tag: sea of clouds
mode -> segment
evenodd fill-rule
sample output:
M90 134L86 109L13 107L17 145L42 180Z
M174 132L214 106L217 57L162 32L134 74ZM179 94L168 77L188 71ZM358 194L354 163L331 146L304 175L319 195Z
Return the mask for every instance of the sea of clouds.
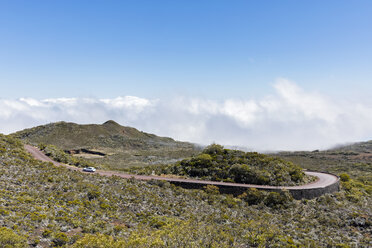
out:
M372 103L358 99L352 102L341 99L333 99L315 92L306 92L296 84L286 79L278 79L274 85L275 93L258 99L226 99L222 101L185 97L177 97L166 99L146 99L133 96L126 96L109 99L87 98L56 98L39 100L31 98L22 98L14 100L6 99L0 99L0 132L6 134L26 128L57 121L68 121L82 124L93 123L102 123L111 119L123 125L135 127L140 130L174 138L178 140L194 142L201 144L219 143L225 145L245 147L249 149L263 151L288 150L303 150L324 149L343 143L372 139Z

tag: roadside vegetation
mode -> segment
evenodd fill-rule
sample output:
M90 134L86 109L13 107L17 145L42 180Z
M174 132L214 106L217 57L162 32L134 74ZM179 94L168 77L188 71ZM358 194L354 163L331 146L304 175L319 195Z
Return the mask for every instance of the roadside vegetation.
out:
M87 160L79 157L75 157L67 153L53 145L46 145L42 143L40 143L39 145L38 143L38 148L46 155L48 156L55 161L58 162L79 167L92 167L94 166L98 168L102 167L97 164L90 162Z
M277 157L300 164L303 168L320 171L324 171L340 175L344 182L349 182L361 188L370 194L372 193L372 142L358 143L357 144L335 149L323 151L303 152L283 152L276 154L272 154L272 156ZM344 180L348 178L353 180Z
M288 198L286 192L273 194L250 190L237 197L219 194L215 187L209 186L202 190L187 190L162 181L145 182L115 177L103 177L92 174L87 175L34 160L23 148L23 144L19 140L8 136L0 135L0 226L0 247L166 247L367 247L371 245L371 193L366 185L352 175L342 174L342 191L333 195L325 195L315 199L298 201Z
M160 175L163 174L171 174L216 181L221 181L262 185L272 185L279 186L283 185L290 186L304 184L314 179L305 175L301 167L292 163L279 158L276 158L254 152L245 152L237 150L225 149L221 145L213 144L204 149L201 153L191 158L185 159L175 164L134 168L129 171L142 174L156 173Z

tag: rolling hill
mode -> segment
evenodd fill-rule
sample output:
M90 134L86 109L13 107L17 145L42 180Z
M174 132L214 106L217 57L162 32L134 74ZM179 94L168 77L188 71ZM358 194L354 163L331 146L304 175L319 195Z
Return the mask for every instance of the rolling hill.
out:
M133 166L141 166L154 164L174 162L194 154L198 151L197 146L191 143L175 141L171 138L157 136L153 134L142 132L134 128L122 126L114 121L110 120L101 125L93 124L86 125L64 122L60 122L43 125L17 132L11 135L33 145L37 145L41 143L52 145L73 155L87 159L96 163L102 164L111 169L119 170Z

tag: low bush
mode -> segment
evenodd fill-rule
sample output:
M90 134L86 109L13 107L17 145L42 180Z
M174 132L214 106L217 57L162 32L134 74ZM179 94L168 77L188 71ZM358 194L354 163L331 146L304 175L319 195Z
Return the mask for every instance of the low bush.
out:
M202 190L195 189L187 190L168 183L154 183L116 177L104 177L92 174L88 175L34 160L23 148L19 141L0 134L0 146L4 151L0 156L0 209L4 210L0 216L1 227L0 232L0 247L26 247L30 246L49 247L115 247L336 247L339 243L355 247L369 247L371 242L371 197L368 192L369 186L367 179L359 180L359 176L368 176L367 165L360 166L360 175L350 175L350 180L342 183L341 191L333 195L329 194L312 200L292 200L286 196L286 192L271 193L254 190L249 190L237 198L231 195L221 194L213 187L207 187ZM220 161L225 159L217 154L222 150L218 147L209 155L213 160ZM240 164L239 158L234 155L236 159L231 165Z
M42 150L46 155L50 157L55 161L66 164L73 165L79 167L100 167L96 164L88 161L82 158L76 157L73 156L67 153L53 145L48 145L41 143L38 146L40 150Z
M341 173L340 176L340 178L342 182L346 182L350 180L350 176L346 173Z
M0 247L5 248L19 248L28 247L27 242L27 240L23 237L18 235L11 230L5 227L1 227L0 230Z
M66 234L62 232L60 232L55 234L53 239L52 240L53 245L58 247L67 244L68 240L68 238Z
M220 145L212 144L204 149L202 153L192 158L183 160L177 164L164 167L160 172L165 173L175 174L212 180L263 185L297 185L302 183L305 175L300 167L292 163L278 158L274 158L254 152L246 152L235 150L225 149ZM154 169L152 167L148 169Z

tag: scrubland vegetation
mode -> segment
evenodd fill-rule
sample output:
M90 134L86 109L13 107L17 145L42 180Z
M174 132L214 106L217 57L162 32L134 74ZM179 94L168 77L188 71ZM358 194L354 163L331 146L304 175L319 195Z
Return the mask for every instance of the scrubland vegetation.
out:
M94 163L88 161L88 160L77 157L72 156L68 154L62 150L53 145L46 145L42 143L40 143L39 145L38 143L38 148L55 161L66 164L73 165L79 167L89 167L93 166L100 167L100 166Z
M0 134L0 230L0 247L182 247L367 247L371 245L371 193L367 185L346 174L342 175L342 191L333 195L325 195L316 199L296 201L289 198L285 192L279 194L261 193L255 190L250 190L238 197L218 194L216 188L210 186L202 190L188 190L160 181L144 182L113 177L109 178L92 174L86 175L47 163L36 161L24 151L22 143L16 139Z
M372 142L360 143L337 149L324 151L302 152L283 152L272 155L301 165L303 168L334 173L340 175L344 176L340 178L351 178L354 184L358 184L358 187L362 188L370 194L372 193ZM344 180L345 183L347 180Z
M313 179L307 177L303 172L301 167L290 162L285 161L282 159L272 157L254 152L245 152L237 150L224 149L222 145L212 144L204 149L200 154L191 158L183 160L175 164L159 166L155 166L132 168L131 171L136 173L147 174L154 172L158 174L177 174L175 175L194 177L209 180L264 185L285 185L289 186L302 184Z
M160 137L153 134L142 132L134 128L122 126L113 121L108 121L101 125L92 124L90 125L81 125L73 123L62 122L52 123L23 130L11 135L33 145L44 144L56 146L51 150L57 147L62 151L68 151L81 149L96 150L102 152L106 156L93 157L95 156L83 156L87 161L99 164L104 167L113 170L124 170L133 166L139 166L143 167L148 165L172 163L184 158L191 156L199 152L199 148L192 144L187 142L181 142L165 137ZM76 158L83 155L74 155Z

